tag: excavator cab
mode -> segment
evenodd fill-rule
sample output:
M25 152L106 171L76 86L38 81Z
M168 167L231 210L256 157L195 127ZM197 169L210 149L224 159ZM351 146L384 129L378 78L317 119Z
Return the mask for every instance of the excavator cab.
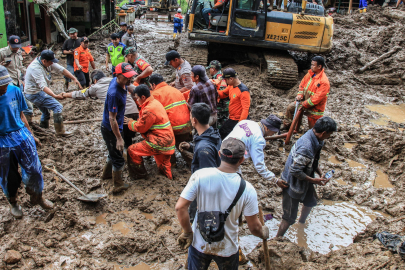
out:
M326 14L321 0L317 4L309 3L305 0L293 0L289 2L285 0L229 0L216 12L210 12L207 23L204 16L212 5L209 0L190 0L191 8L188 16L188 39L193 40L207 41L207 55L206 60L212 60L221 57L229 56L233 59L243 54L253 62L259 63L259 66L268 65L269 80L273 86L287 90L295 84L298 77L298 70L296 65L288 51L298 51L318 54L330 51L332 47L333 25L333 18ZM201 47L198 52L189 53L191 56L201 54ZM200 56L193 59L205 59ZM252 57L253 53L257 56Z

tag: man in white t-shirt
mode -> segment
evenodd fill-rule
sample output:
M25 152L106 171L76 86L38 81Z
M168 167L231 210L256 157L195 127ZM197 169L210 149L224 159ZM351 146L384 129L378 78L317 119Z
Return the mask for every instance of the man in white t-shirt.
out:
M230 270L237 270L239 256L238 247L238 230L239 216L243 213L245 217L250 231L256 236L266 240L269 236L269 229L265 226L262 227L258 217L258 204L256 191L250 183L246 181L246 186L243 193L230 213L225 223L225 236L222 241L209 243L204 240L197 226L197 214L191 227L189 220L188 208L192 201L196 199L199 212L212 211L220 211L224 214L235 198L241 183L241 177L237 172L239 166L244 161L245 145L242 141L234 138L228 138L222 144L219 152L221 159L221 165L217 168L206 168L196 171L191 177L187 185L181 194L176 206L177 215L184 232L180 236L178 240L179 244L185 249L189 247L188 258L188 270L195 270L208 269L210 263L214 259L219 269Z

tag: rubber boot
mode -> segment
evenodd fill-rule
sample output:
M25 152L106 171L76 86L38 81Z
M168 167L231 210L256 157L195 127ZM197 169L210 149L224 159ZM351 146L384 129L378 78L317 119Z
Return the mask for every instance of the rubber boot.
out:
M104 166L103 168L103 172L101 178L102 180L111 179L112 179L112 161L107 161Z
M35 194L30 194L30 203L33 205L39 205L44 209L53 209L54 206L52 202L42 197L42 193L38 194L33 193Z
M46 121L40 121L40 127L43 128L49 128L49 120L44 120Z
M54 125L57 137L58 136L71 136L72 134L72 132L66 132L64 128L63 119L63 117L61 113L54 113L53 118L54 116Z
M24 114L26 119L27 119L28 124L31 125L32 123L32 115L30 114Z
M16 198L17 197L12 197L8 199L10 204L10 213L17 219L21 219L23 215L23 213L20 205L18 205Z
M145 179L149 178L148 177L147 171L145 167L143 162L139 165L134 163L128 154L127 158L128 162L128 167L129 175L132 180Z
M124 182L122 178L122 170L118 170L120 171L114 171L112 172L112 176L114 184L113 193L117 193L128 189L130 185L125 183Z
M176 36L175 32L173 35L173 40L175 40Z

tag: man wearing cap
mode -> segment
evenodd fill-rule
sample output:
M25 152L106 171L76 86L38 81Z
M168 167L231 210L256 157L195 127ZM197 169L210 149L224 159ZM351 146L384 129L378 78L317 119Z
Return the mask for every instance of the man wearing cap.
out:
M81 44L80 40L78 38L78 30L74 28L69 28L68 33L70 38L65 41L62 47L63 55L64 53L67 57L66 56L67 70L72 74L74 74L74 53L75 49L79 47ZM67 91L69 83L71 80L67 77L65 75L65 88Z
M90 85L89 70L89 62L94 70L95 69L95 65L94 60L91 54L89 48L88 50L89 41L87 37L83 37L82 39L81 37L81 46L78 47L74 52L74 73L76 77L79 81L82 86L83 87L87 87Z
M54 125L57 136L67 136L72 134L65 131L63 123L62 111L63 107L56 99L62 100L63 96L60 94L56 95L49 87L52 79L52 72L60 73L74 81L78 85L80 89L82 89L81 85L77 78L66 69L58 64L59 61L56 59L54 53L50 50L43 50L40 56L33 60L27 69L27 72L25 78L25 88L26 98L38 107L42 113L40 126L44 128L49 128L49 123L50 115L49 110L53 110Z
M221 72L222 67L221 63L217 60L212 60L214 61L211 61L209 66L206 67L209 71L211 78L211 79L216 86L218 91L223 90L227 87L226 81L223 78L222 70ZM220 99L217 106L218 113L217 114L217 127L220 128L228 118L229 116L229 97L224 99Z
M174 17L173 21L174 25L173 33L173 40L175 40L176 36L177 33L181 34L183 25L183 16L181 14L182 11L181 8L178 8L177 12Z
M23 62L22 50L20 50L21 46L21 41L20 37L14 35L9 38L8 42L8 46L0 49L0 64L7 68L9 74L13 81L12 83L16 86L20 88L21 92L24 93L24 74L26 71L25 65L24 67ZM26 100L27 105L27 109L23 111L23 112L29 124L32 122L33 108L32 103Z
M286 188L287 184L284 180L276 179L274 173L268 170L265 163L264 157L264 149L266 146L266 142L265 137L278 133L281 125L281 120L277 117L271 114L269 117L258 122L247 120L239 121L232 131L225 139L230 138L236 138L244 142L246 148L245 159L251 158L253 163L256 170L263 178L267 180L275 183L282 188Z
M17 204L17 196L18 190L22 181L26 187L26 191L30 196L30 201L32 205L39 204L42 208L47 209L53 208L53 204L42 197L42 192L44 184L42 174L42 169L36 147L36 143L40 145L39 140L33 136L23 112L27 107L22 93L19 88L11 84L13 81L5 67L0 66L0 113L1 117L0 126L0 185L4 193L10 204L10 212L16 218L22 218L23 214L21 207ZM21 165L21 175L18 170L18 165Z
M127 33L127 26L126 22L121 22L120 25L120 29L122 30L117 33L120 39L121 42L121 38Z
M313 128L309 130L302 136L296 142L291 149L284 170L280 177L288 183L288 188L283 188L283 194L282 205L283 211L282 220L279 226L277 237L284 235L290 226L294 224L296 220L298 212L299 204L303 204L299 221L300 223L305 224L307 218L310 213L312 208L317 205L317 197L314 185L319 185L323 186L331 179L326 179L324 174L319 166L319 162L321 151L325 143L324 140L329 139L333 132L337 132L337 124L331 117L321 117L315 124ZM316 177L315 173L319 174Z
M84 100L89 98L94 100L97 99L105 101L110 82L114 79L110 77L106 77L104 73L100 70L94 70L90 76L92 81L92 85L88 88L84 90L70 92L68 93L62 93L63 98L71 98L75 100ZM125 116L136 120L138 117L139 112L137 107L129 92L126 99L125 113L124 114ZM135 137L136 133L132 131L130 131L126 125L123 126L124 152L124 158L125 156L126 150L132 143L132 138ZM135 88L132 84L127 89ZM101 179L109 179L103 177Z
M221 165L217 168L207 168L201 169L193 173L187 185L182 192L175 208L179 222L184 232L178 237L178 242L181 247L188 250L188 269L207 269L213 259L215 261L219 269L238 269L239 257L238 233L239 215L244 214L249 229L253 235L266 240L269 236L269 229L265 226L262 227L258 216L259 211L258 206L257 194L253 186L248 181L243 181L241 176L237 172L240 165L244 160L245 146L242 141L234 138L229 138L223 141L219 153L221 160ZM206 212L217 211L224 213L229 208L236 196L241 185L242 185L242 194L230 212L225 222L224 229L224 239L220 241L209 243L205 241L201 234L200 229L204 229L205 219L200 217L200 213ZM198 213L192 225L190 225L188 208L195 199L197 200Z
M133 92L133 96L140 108L139 118L137 122L132 119L126 118L125 121L131 131L139 132L145 140L132 145L128 149L128 161L130 177L134 180L143 178L147 179L147 173L143 161L143 156L153 156L156 162L159 172L167 177L167 178L172 179L172 177L170 158L175 152L175 139L170 120L162 104L151 95L149 88L145 85L138 85Z
M126 47L123 43L120 42L120 37L118 34L114 33L111 36L111 43L109 43L107 47L106 60L105 64L106 66L106 70L109 71L109 62L111 58L112 68L112 74L114 78L115 76L115 67L119 64L124 62L125 60L124 52Z
M101 132L107 147L108 153L107 161L103 169L103 179L108 179L112 178L114 184L113 193L120 192L129 188L129 185L125 183L122 178L122 173L125 162L123 155L124 147L124 141L122 137L123 128L128 86L131 84L131 80L136 74L129 63L121 63L117 65L115 72L116 77L110 83L105 101L102 124L101 125Z
M128 28L127 32L122 36L121 41L125 46L130 47L137 47L136 44L135 38L133 32L134 34L134 29L132 25L131 24Z
M136 78L135 79L135 85L144 84L151 88L151 86L149 82L149 78L152 73L153 73L153 69L145 58L142 57L137 51L136 47L130 47L125 49L125 61L130 64L137 73L138 74Z
M228 68L223 71L223 77L228 85L226 89L219 91L218 92L220 99L230 98L229 107L229 119L225 121L219 131L223 140L231 132L238 122L244 120L249 119L249 112L251 100L249 89L240 81L235 70L231 68Z
M169 65L169 64L174 68L176 69L176 80L169 85L179 90L183 93L191 90L193 83L191 77L191 66L187 60L183 59L177 51L173 50L166 54L166 60L165 65Z
M190 91L188 103L190 108L191 108L193 104L198 103L204 103L210 106L211 110L211 114L210 118L209 125L212 126L216 123L217 119L217 105L218 93L214 83L210 80L206 74L206 71L204 67L200 65L197 65L192 68L191 76L192 80L195 84Z

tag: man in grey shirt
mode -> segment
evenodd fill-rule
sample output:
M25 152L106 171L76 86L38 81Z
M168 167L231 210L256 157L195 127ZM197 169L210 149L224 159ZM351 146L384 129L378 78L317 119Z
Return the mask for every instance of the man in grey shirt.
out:
M111 81L113 78L104 76L106 75L101 70L94 70L91 74L91 79L93 84L88 88L82 91L75 91L68 93L62 93L63 98L71 98L76 100L95 99L99 99L104 102L106 98L108 89ZM128 94L126 100L126 105L124 114L127 118L138 119L139 113L137 106L134 101L130 94ZM132 143L132 139L136 133L130 130L127 125L124 125L123 130L124 148L127 149ZM128 91L131 92L135 87L132 85L128 86ZM126 155L123 156L126 157Z
M7 69L9 74L13 81L12 83L16 86L20 88L21 92L24 93L24 74L26 70L25 66L23 65L23 61L21 40L19 36L13 36L15 35L9 37L8 46L0 49L0 65L2 65ZM33 108L32 104L25 98L26 103L28 108L25 110L23 112L29 124L32 122Z
M136 49L136 44L135 37L133 33L134 33L134 29L132 25L130 25L129 27L128 25L127 32L122 36L121 41L122 43L128 47L135 47Z
M173 87L174 87L183 93L184 92L190 91L194 84L191 78L191 66L188 61L182 58L178 52L174 50L172 50L166 54L166 60L165 65L170 65L174 68L176 69L176 80L169 85Z
M55 59L54 53L50 50L45 50L41 52L41 56L33 60L27 69L27 72L25 78L25 90L26 98L37 106L42 113L40 126L44 128L49 128L49 123L50 115L49 110L53 110L54 123L55 131L58 136L66 136L72 134L65 131L63 123L62 111L63 107L56 99L63 100L62 94L56 95L49 87L52 78L51 76L51 72L59 72L73 81L82 89L80 83L75 76L71 74L68 70L58 64L59 60Z

